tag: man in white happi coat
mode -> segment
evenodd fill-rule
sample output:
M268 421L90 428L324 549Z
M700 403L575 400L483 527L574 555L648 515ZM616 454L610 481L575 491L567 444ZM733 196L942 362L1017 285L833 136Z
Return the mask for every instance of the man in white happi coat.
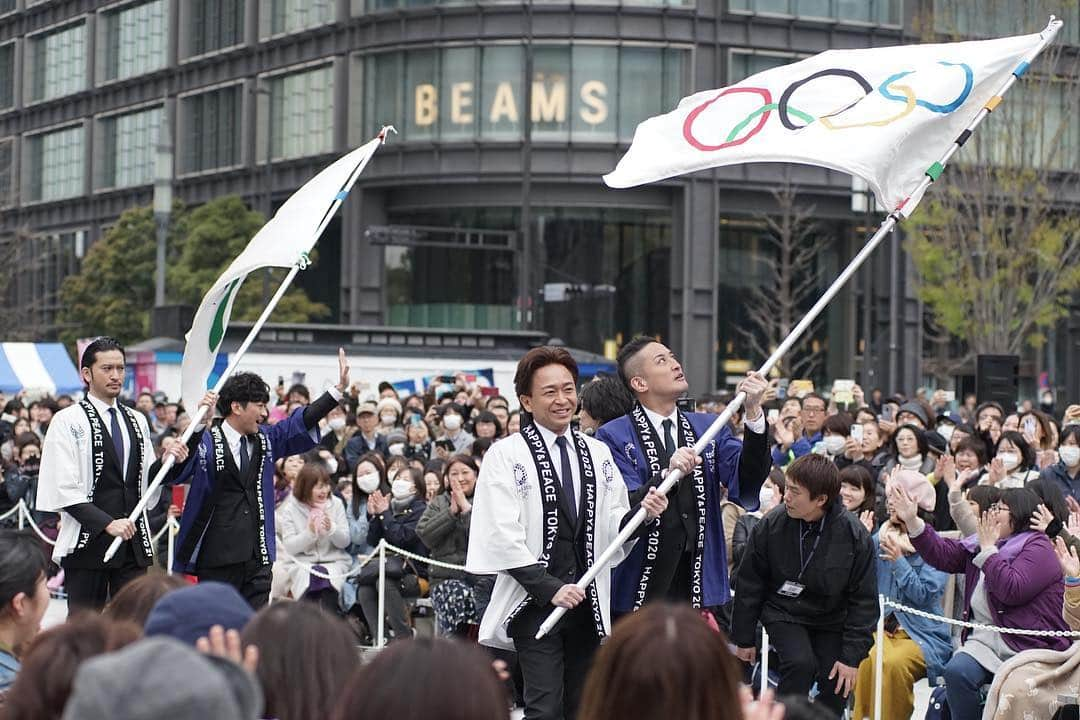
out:
M466 565L469 572L479 574L499 573L490 600L481 622L480 643L516 651L523 672L526 720L557 720L574 717L587 671L601 639L610 633L610 567L585 589L575 583L618 534L620 527L637 510L629 505L627 490L607 446L569 427L577 405L578 366L565 348L541 347L529 351L518 364L514 386L526 415L520 432L499 441L486 452L475 490ZM667 500L653 489L640 501L650 518L638 534L644 533L666 508ZM569 609L553 631L538 641L534 635L555 606ZM617 564L633 544L631 539L610 562Z

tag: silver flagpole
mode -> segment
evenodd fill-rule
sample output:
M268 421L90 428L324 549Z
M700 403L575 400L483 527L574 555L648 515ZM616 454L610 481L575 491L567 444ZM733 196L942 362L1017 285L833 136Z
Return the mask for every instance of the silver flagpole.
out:
M970 137L978 126L1000 103L1003 95L1028 69L1031 62L1051 42L1063 23L1051 16L1040 43L1028 53L985 106L978 111L972 120L940 158L928 168L916 189L889 214L876 231L791 332L757 371L765 376L800 338L847 282L859 269L884 239L905 216L900 213L911 198L920 199L929 186L940 176L949 160ZM585 589L606 568L615 554L646 520L645 508L640 508L597 560L575 584ZM694 454L700 455L741 406L746 398L745 392L739 392L693 447ZM535 635L538 640L552 630L567 609L555 607ZM684 475L678 470L671 471L656 490L665 496ZM907 212L914 211L914 204Z

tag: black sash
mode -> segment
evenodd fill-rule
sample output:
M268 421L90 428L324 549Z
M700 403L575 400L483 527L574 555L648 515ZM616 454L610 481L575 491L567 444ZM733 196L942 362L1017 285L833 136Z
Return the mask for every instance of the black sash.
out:
M85 397L79 404L87 415L91 434L92 484L87 494L88 502L93 502L93 496L101 477L105 461L104 424L94 404ZM132 450L137 461L137 483L138 495L141 499L146 469L144 452L145 438L132 410L124 405L117 403L126 424L132 433ZM141 546L146 558L153 558L153 550L145 512L135 520L136 538ZM89 532L81 531L74 551L82 550L89 544L91 537ZM120 468L121 483L126 487L128 468L124 466L122 456L116 459Z
M257 511L259 551L261 565L271 565L266 534L266 514L262 478L265 461L269 451L269 443L264 433L260 430L257 435L260 451L259 456L250 458L258 464L255 470L257 480L255 484ZM215 468L215 490L221 486L221 474L225 472L225 455L228 445L219 423L212 426L210 430L213 440ZM216 498L216 493L207 501L212 508ZM241 483L248 481L246 477L241 477ZM249 475L252 470L249 464Z
M703 561L707 512L704 463L696 466L692 474L698 518L694 557L691 569L691 602L694 607L701 608L703 603ZM660 461L660 442L653 427L640 403L635 403L631 416L632 425L636 433L652 477L658 475L663 471ZM650 582L653 575L661 540L661 523L656 523L649 531L645 540L645 552L633 610L639 609L649 597ZM681 433L681 446L693 447L698 438L687 416L682 412L678 412L679 426ZM657 589L666 592L667 588Z
M525 440L535 463L539 477L543 511L544 543L538 561L547 567L558 533L558 477L543 438L536 426L532 422L522 425L520 432ZM595 531L597 504L596 477L591 455L584 437L578 432L572 430L572 437L578 457L584 505L585 561L590 568L595 561ZM596 583L592 582L586 590L591 607L597 635L601 638L606 636ZM527 597L510 613L503 625L509 625L532 600Z

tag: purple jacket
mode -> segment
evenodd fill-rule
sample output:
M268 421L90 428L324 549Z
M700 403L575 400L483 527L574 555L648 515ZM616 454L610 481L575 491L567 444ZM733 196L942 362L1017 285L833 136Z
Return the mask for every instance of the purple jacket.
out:
M1026 531L998 541L999 552L992 555L984 562L982 569L988 604L996 620L996 626L1040 630L1069 630L1063 619L1063 585L1060 565L1049 539L1043 532ZM965 573L964 621L970 620L972 596L981 571L973 562L980 548L969 540L955 540L943 538L927 525L923 533L911 539L915 549L928 563L946 573ZM1012 650L1045 649L1063 651L1071 645L1070 638L1003 634L1004 641ZM969 631L965 629L961 636L964 641Z

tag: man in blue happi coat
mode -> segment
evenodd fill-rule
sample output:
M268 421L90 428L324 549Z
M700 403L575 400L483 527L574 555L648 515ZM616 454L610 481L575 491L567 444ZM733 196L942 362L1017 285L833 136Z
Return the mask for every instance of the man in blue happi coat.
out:
M715 415L678 411L675 402L687 392L688 385L680 365L671 350L650 338L636 338L622 347L617 359L619 374L636 399L632 412L602 426L595 437L608 445L627 485L632 506L676 467L686 474L669 493L669 507L616 570L612 603L616 614L632 611L657 598L689 603L698 608L724 606L730 599L721 505L725 498L752 510L757 508L759 491L771 466L761 401L768 384L758 373L749 373L737 389L746 392L744 441L737 440L725 426L698 457L691 448L715 419Z
M274 511L274 465L277 460L313 449L320 439L318 422L339 404L349 383L349 370L343 350L339 350L340 382L306 407L296 409L292 414L274 425L265 425L270 389L255 373L238 373L227 379L218 398L209 392L201 404L216 406L221 417L191 437L189 459L175 474L170 483L190 483L191 487L183 511L173 567L176 571L193 574L202 581L213 580L233 585L256 610L267 605L272 577L271 567L276 557Z

